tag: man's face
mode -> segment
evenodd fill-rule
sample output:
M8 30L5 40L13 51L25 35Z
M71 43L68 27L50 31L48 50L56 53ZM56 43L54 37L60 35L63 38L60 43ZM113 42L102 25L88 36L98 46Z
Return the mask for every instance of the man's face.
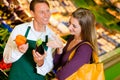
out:
M32 11L33 16L35 21L40 25L44 25L48 24L50 16L51 15L50 10L47 4L45 3L37 3L34 8L34 11Z

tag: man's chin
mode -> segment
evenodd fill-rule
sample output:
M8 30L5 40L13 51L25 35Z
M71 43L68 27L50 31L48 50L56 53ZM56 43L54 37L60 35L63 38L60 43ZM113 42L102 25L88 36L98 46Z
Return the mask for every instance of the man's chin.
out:
M44 22L44 25L46 25L50 22Z

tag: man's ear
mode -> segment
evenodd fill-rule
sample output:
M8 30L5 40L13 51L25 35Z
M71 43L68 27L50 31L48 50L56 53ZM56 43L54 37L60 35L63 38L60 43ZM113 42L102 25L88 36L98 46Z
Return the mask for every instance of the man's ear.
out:
M34 17L34 12L31 10L30 12L32 17Z

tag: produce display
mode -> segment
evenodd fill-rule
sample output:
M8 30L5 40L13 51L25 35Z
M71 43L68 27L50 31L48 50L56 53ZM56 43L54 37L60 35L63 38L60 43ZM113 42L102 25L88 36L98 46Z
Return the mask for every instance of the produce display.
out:
M49 26L56 34L60 35L62 39L67 40L67 36L65 36L69 34L68 26L67 24L69 20L69 17L73 11L77 9L77 7L84 7L89 9L95 14L97 22L96 26L97 32L98 41L99 49L99 56L106 55L104 54L109 54L109 52L113 51L119 47L120 47L120 16L119 11L120 13L120 8L119 4L120 4L118 0L102 0L104 1L98 0L87 0L89 1L83 0L46 0L50 3L50 7L52 14L52 15L50 19ZM6 72L7 68L8 70L12 64L5 64L2 58L4 57L2 56L5 45L12 30L15 26L24 22L31 21L32 19L31 15L30 15L28 7L29 3L27 0L15 0L19 2L18 3L17 5L15 4L11 9L11 7L7 5L2 3L2 5L0 2L0 69L1 69ZM37 51L42 54L44 54L44 51L48 49L49 48L45 45L48 41L48 36L46 36L46 38L45 42L40 39L39 38L36 42L36 51ZM19 46L26 43L27 41L27 40L24 36L20 35L17 35L15 41L17 45L18 46ZM2 80L1 78L0 76L0 80Z

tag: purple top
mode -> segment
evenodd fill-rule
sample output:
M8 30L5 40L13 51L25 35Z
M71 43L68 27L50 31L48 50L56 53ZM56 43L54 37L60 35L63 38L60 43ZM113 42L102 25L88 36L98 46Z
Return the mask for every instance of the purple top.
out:
M62 67L62 68L56 72L56 77L57 75L58 80L64 80L69 76L73 74L75 72L84 64L89 63L92 55L92 47L90 45L86 44L87 43L82 44L81 43L85 42L83 41L79 43L74 47L70 50L68 51L67 52L67 48L69 44L72 40L73 38L69 40L68 41L68 42L64 49L62 54L61 55L55 54L54 59L54 66L55 64L54 70L57 70L61 65ZM68 62L68 58L70 54L72 51L73 49L74 51L75 47L77 47L80 43L81 45L76 49L76 52L71 60Z

